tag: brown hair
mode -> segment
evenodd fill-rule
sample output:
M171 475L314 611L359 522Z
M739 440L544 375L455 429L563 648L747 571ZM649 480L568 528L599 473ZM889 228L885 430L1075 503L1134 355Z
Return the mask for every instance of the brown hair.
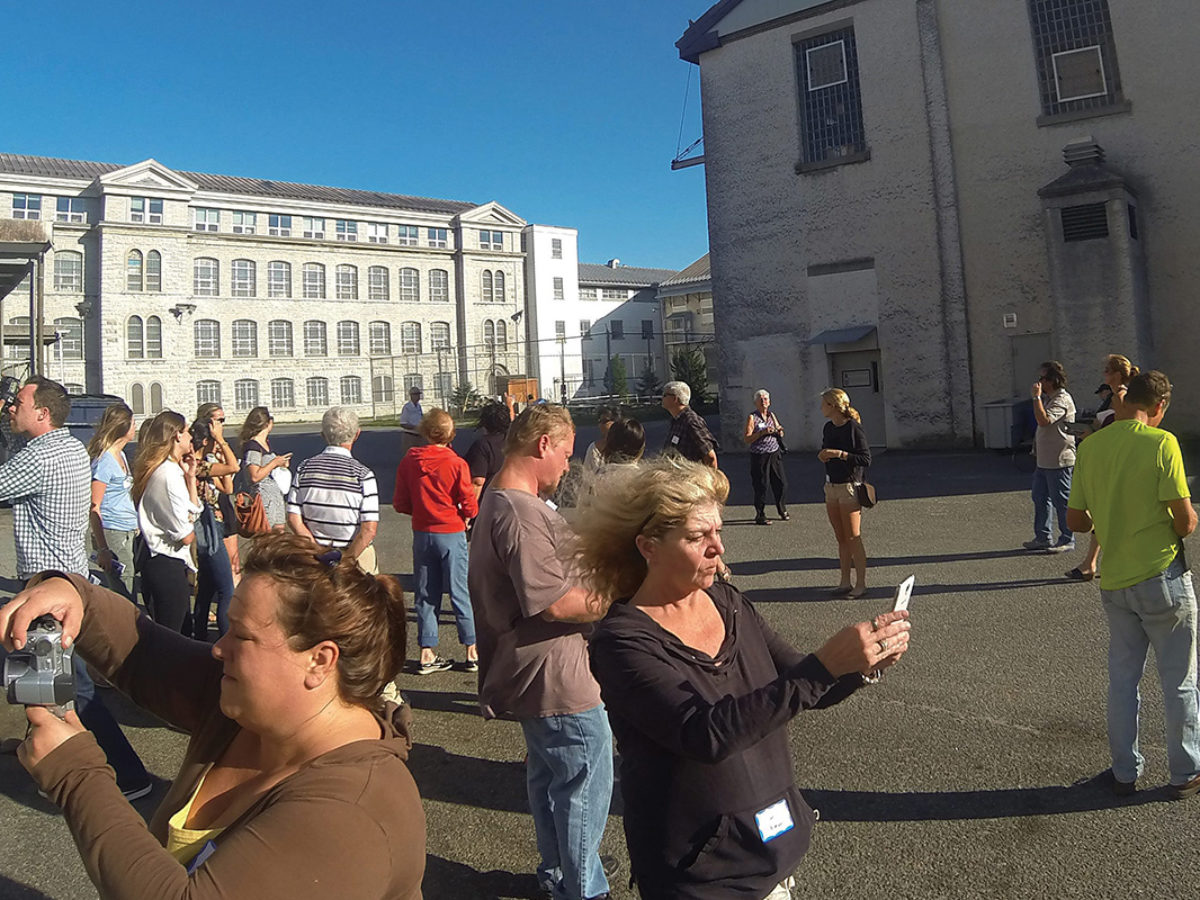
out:
M272 419L266 406L259 406L252 409L248 414L239 432L239 442L243 444L265 429Z
M211 419L216 411L223 408L220 403L207 402L199 405L195 417L193 421L202 421Z
M631 417L619 417L613 422L605 439L605 444L601 456L605 462L632 462L642 458L645 448L645 439L644 428L638 420Z
M828 388L820 396L842 415L861 423L861 417L857 410L850 405L850 398L846 392L838 388Z
M442 409L433 408L422 417L417 431L431 443L441 445L448 444L453 440L455 433L455 426L452 417Z
M1160 371L1153 370L1137 374L1130 379L1123 403L1128 406L1133 406L1147 412L1151 411L1161 402L1169 403L1172 391L1172 386L1167 376Z
M35 408L44 408L48 410L51 423L54 428L61 428L70 412L71 404L69 395L64 387L59 383L39 375L35 375L28 378L24 384L35 386L33 400Z
M169 410L163 410L152 420L144 438L140 440L138 453L133 466L133 481L131 495L135 504L139 504L151 475L170 455L176 436L186 429L186 421L182 415Z
M337 664L339 696L347 703L373 709L385 684L399 674L406 657L406 613L402 588L392 576L374 576L364 573L351 558L337 558L336 551L325 551L308 537L278 532L257 536L242 563L243 578L259 574L272 580L278 590L277 620L292 650L304 650L328 639L340 648Z
M133 414L130 408L123 403L117 402L105 408L96 427L96 431L87 446L89 457L94 460L127 435L132 424Z
M569 411L565 406L547 403L530 405L513 421L508 431L504 448L506 456L528 451L543 435L547 435L556 443L564 439L575 431L574 424Z
M1106 357L1104 369L1105 373L1115 373L1121 375L1121 383L1127 385L1132 377L1138 375L1140 371L1138 367L1132 364L1128 358L1119 354L1111 354Z
M1064 367L1060 362L1051 360L1042 363L1039 369L1041 373L1044 373L1044 378L1052 384L1054 390L1059 390L1066 387L1068 382Z

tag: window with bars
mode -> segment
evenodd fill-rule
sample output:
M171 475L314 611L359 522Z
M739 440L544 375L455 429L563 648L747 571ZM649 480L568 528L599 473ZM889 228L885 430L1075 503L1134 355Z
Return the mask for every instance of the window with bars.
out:
M81 319L74 317L61 317L54 319L53 326L58 344L55 354L64 360L80 360L84 359L83 348L83 324Z
M162 261L161 252L154 250L150 250L146 256L145 287L148 292L160 292L162 289Z
M63 250L54 253L54 290L62 292L83 292L83 256L81 252Z
M356 321L344 320L337 323L337 334L338 356L358 356L360 352L360 334L359 325Z
M318 320L309 320L304 323L304 352L306 357L323 357L328 356L327 331L326 323Z
M291 265L284 261L272 261L267 264L268 288L268 298L290 298L292 294Z
M797 39L794 46L800 98L802 143L801 164L825 165L862 160L867 153L854 28L839 29Z
M341 403L345 405L358 405L362 403L362 393L361 378L353 375L347 375L340 378L340 387Z
M126 355L128 359L144 359L144 325L141 317L134 315L127 320L126 327Z
M283 377L272 379L271 384L271 408L276 409L288 409L295 408L294 380L290 378Z
M257 357L257 325L253 320L240 319L233 322L231 328L231 346L232 356L236 358L248 358Z
M391 403L394 399L394 383L391 376L386 374L377 374L372 377L372 397L374 402L379 403Z
M161 359L163 355L162 332L162 322L158 316L149 316L145 322L145 359Z
M448 284L449 284L448 271L440 269L434 269L429 272L429 300L432 302L449 302L450 298Z
M214 380L202 380L197 382L196 389L197 404L200 405L211 403L219 405L222 403L221 396L221 385L220 381Z
M202 319L196 321L194 325L194 356L199 359L215 359L220 358L220 324L216 320Z
M385 321L374 321L369 324L368 332L369 354L373 356L391 356L390 324Z
M194 262L194 277L193 292L196 296L209 297L217 297L219 292L219 264L217 260L212 258L197 258Z
M387 266L371 266L368 270L368 299L374 301L387 301L389 297L389 276Z
M258 381L253 379L240 379L235 381L235 409L239 411L247 411L259 405L258 395Z
M344 300L358 300L358 270L356 266L350 265L338 265L336 269L336 298Z
M143 255L140 250L132 249L127 256L126 282L126 290L132 292L142 292L144 287L144 264Z
M410 321L401 324L401 351L403 354L414 355L422 353L422 348L421 327L419 323Z
M449 350L451 345L450 330L450 325L446 322L432 322L430 325L430 332L431 350L435 351L439 350Z
M491 351L495 349L495 323L491 320L484 320L483 325L483 339L485 350Z
M1046 117L1070 114L1106 113L1123 102L1114 38L1107 0L1027 0L1035 53L1042 113Z
M420 302L420 280L419 271L414 268L402 268L399 272L399 298L401 302Z
M408 373L403 376L403 382L406 396L413 388L424 389L423 376L418 373Z
M453 374L444 372L439 372L434 375L435 390L438 397L443 398L443 402L453 394Z
M256 262L246 259L235 259L231 265L231 296L251 298L256 296Z
M302 272L302 282L303 298L308 299L324 299L326 293L325 268L323 264L315 263L305 263Z
M307 379L306 383L307 405L311 407L327 407L329 404L329 394L328 379L324 377L316 376Z
M502 319L496 321L496 350L499 352L506 352L508 349L508 335L507 322Z
M271 320L268 324L268 351L270 357L293 357L293 333L291 320Z

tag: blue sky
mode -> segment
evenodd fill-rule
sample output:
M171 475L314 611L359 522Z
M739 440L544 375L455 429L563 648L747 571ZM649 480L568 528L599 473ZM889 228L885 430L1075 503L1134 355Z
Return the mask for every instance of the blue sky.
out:
M6 3L7 62L0 89L8 127L0 151L124 163L151 157L178 169L350 187L477 202L497 201L530 222L578 228L581 261L600 262L617 256L626 264L681 269L708 250L703 167L670 172L683 121L682 147L701 135L698 71L679 59L673 42L709 5L703 0L516 0L512 2L267 2L143 3L64 0L51 6Z

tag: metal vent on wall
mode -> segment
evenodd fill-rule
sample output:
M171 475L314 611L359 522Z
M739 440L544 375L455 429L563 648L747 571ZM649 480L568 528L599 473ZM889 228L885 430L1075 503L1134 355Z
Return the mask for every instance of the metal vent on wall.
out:
M1062 208L1061 215L1063 238L1065 242L1082 241L1109 237L1106 203L1098 203Z

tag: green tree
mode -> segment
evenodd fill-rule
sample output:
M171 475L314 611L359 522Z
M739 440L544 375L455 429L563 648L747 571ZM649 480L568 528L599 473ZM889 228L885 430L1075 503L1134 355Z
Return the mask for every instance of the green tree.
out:
M614 355L609 361L609 365L605 377L606 386L610 394L624 397L628 392L628 376L625 364L620 355Z
M461 382L456 386L448 399L452 415L461 416L470 410L482 406L482 397L476 388L469 382Z
M637 385L637 392L641 396L657 397L661 391L662 384L652 366L647 364L643 369Z
M684 382L691 388L693 404L708 401L710 393L706 359L702 350L698 348L686 347L675 353L671 360L670 367L675 379Z

